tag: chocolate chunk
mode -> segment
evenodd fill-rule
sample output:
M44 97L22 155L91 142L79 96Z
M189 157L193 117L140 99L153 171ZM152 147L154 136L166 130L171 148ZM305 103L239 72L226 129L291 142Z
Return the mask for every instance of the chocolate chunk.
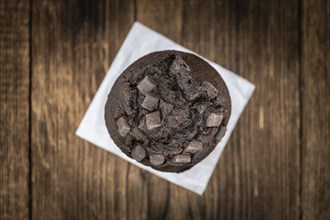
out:
M148 130L152 130L153 129L161 126L161 120L160 113L159 111L155 111L155 112L147 114L146 117L146 126Z
M168 103L161 99L159 102L159 107L162 113L163 117L167 117L165 116L170 113L173 110L174 106L172 104Z
M222 122L223 116L222 114L210 113L207 118L206 122L206 126L209 127L216 127L220 126L221 122Z
M210 83L206 81L204 81L201 86L202 89L205 93L206 91L207 96L211 99L215 98L218 94L218 90Z
M164 156L160 154L151 154L149 157L151 164L155 165L156 166L163 164L165 160Z
M158 103L159 99L158 97L153 94L149 93L148 92L145 96L145 97L141 105L144 108L150 111L155 110L153 109L157 108Z
M191 161L191 159L190 155L182 154L181 155L177 155L172 158L171 162L176 163L190 163Z
M180 154L182 152L182 148L173 148L171 149L172 148L165 150L164 153L166 155L173 155Z
M227 130L227 128L223 126L221 126L218 131L216 135L215 136L216 141L220 142L224 136Z
M133 159L138 160L136 161L140 161L144 159L146 155L146 152L144 148L139 145L137 145L132 151L132 155Z
M130 133L133 137L139 140L143 140L147 139L147 137L142 130L141 131L138 127L134 127Z
M173 139L167 144L162 146L162 149L164 149L163 153L167 156L172 156L178 154L180 154L183 150L181 144L178 140Z
M125 145L131 145L133 140L132 136L128 135L125 137L125 142L124 140Z
M144 79L139 82L137 86L140 91L145 95L150 92L155 88L156 84L152 79L152 78L148 76L147 75Z
M145 132L147 132L146 119L146 118L147 117L143 116L140 121L138 128Z
M203 149L203 144L201 142L197 141L191 141L187 147L185 148L184 152L189 153L197 153L195 152L199 151Z
M121 136L124 137L127 135L130 130L130 127L125 118L122 117L118 119L116 123L117 125L118 131Z

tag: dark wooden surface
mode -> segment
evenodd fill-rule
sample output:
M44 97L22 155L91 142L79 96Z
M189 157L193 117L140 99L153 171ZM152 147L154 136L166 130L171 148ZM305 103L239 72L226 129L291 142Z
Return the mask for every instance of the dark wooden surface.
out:
M30 199L30 161L29 155L30 141L29 130L30 123L29 118L30 104L30 92L29 94L30 79L29 62L30 64L29 47L29 2L15 0L13 1L0 1L0 219L24 219L28 217L30 212L29 206L32 201Z
M0 219L208 219L330 219L330 41L330 3L326 0L220 1L174 0L130 0L102 1L72 0L68 1L4 0L0 2L0 126ZM256 84L256 91L239 121L202 197L165 181L130 164L78 138L73 134L132 24L137 20L185 46L237 73Z

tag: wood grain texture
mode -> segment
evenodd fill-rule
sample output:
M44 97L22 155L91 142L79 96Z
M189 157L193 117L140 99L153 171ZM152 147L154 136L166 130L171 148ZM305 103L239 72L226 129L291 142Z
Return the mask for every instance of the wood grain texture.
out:
M304 0L302 3L302 58L301 62L302 70L301 80L302 102L302 172L302 215L303 219L330 219L330 120L330 43L330 2L323 0L313 1L315 0Z
M228 199L221 197L222 205L227 200L235 199L226 215L236 219L299 219L301 202L300 193L300 129L299 74L299 20L298 1L247 1L235 3L235 8L237 27L232 48L235 52L234 59L230 62L228 67L256 84L256 90L247 109L243 114L228 146L223 156L224 160L220 160L220 173L217 173L220 180L220 184L228 193ZM228 178L222 178L221 172L229 174ZM221 209L228 210L227 206L223 205ZM227 187L229 181L230 191Z
M8 1L0 1L0 219L25 219L29 218L29 1Z
M134 4L129 1L67 1L43 1L33 0L32 43L33 69L32 81L32 128L33 164L32 168L33 188L33 219L127 219L126 188L128 163L82 140L75 136L75 131L116 53L133 22L134 16Z

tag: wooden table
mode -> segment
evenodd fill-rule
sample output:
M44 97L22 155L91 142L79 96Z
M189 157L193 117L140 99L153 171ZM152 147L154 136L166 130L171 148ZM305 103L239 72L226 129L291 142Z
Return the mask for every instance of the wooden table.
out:
M151 0L84 1L80 0L49 1L29 0L1 0L0 5L0 118L0 219L176 219L330 219L330 57L330 1L324 0L225 1ZM134 166L119 158L76 137L75 131L117 52L135 20L141 22L179 43L239 74L256 84L256 91L239 121L202 197L163 180Z

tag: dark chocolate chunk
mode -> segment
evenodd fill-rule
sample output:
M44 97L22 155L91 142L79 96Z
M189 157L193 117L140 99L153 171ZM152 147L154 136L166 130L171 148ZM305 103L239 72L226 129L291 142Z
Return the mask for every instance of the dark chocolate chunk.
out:
M143 140L147 139L147 137L142 130L141 131L138 127L134 127L130 133L132 137L133 136L135 139L139 140Z
M185 148L184 152L187 153L196 153L196 152L201 150L203 149L203 145L202 142L198 141L191 141L187 147Z
M131 145L133 140L133 137L129 135L128 134L125 138L125 143L124 141L125 145Z
M116 123L117 125L118 131L121 136L124 137L129 133L130 129L130 127L125 118L122 117L118 119Z
M153 94L149 93L148 92L145 96L145 97L141 105L144 108L150 111L154 110L156 107L157 109L159 98Z
M223 116L222 114L210 113L207 118L206 122L206 126L209 127L216 127L220 126L221 122L222 122Z
M139 124L138 128L143 131L146 132L148 131L146 124L146 118L147 117L143 116L140 121Z
M152 130L153 129L161 126L161 120L160 113L159 111L155 111L155 112L147 114L146 117L146 126L148 130Z
M173 155L180 154L182 152L182 148L171 148L173 149L168 149L164 151L164 154L167 155Z
M189 163L191 162L191 158L190 155L184 154L179 154L181 155L176 155L172 158L171 162L174 163Z
M140 81L138 85L137 86L138 89L145 95L150 92L154 89L156 85L154 81L153 81L151 77L147 76L141 81Z
M146 155L146 152L144 148L139 145L137 145L137 146L133 148L132 153L133 160L134 159L138 161L140 161L144 159Z
M167 115L172 112L172 111L174 107L172 104L168 103L161 99L159 102L159 107L162 113L163 117L167 117L165 116Z
M152 164L156 166L163 164L165 160L165 157L163 155L159 154L151 154L149 157L149 159L151 163Z

